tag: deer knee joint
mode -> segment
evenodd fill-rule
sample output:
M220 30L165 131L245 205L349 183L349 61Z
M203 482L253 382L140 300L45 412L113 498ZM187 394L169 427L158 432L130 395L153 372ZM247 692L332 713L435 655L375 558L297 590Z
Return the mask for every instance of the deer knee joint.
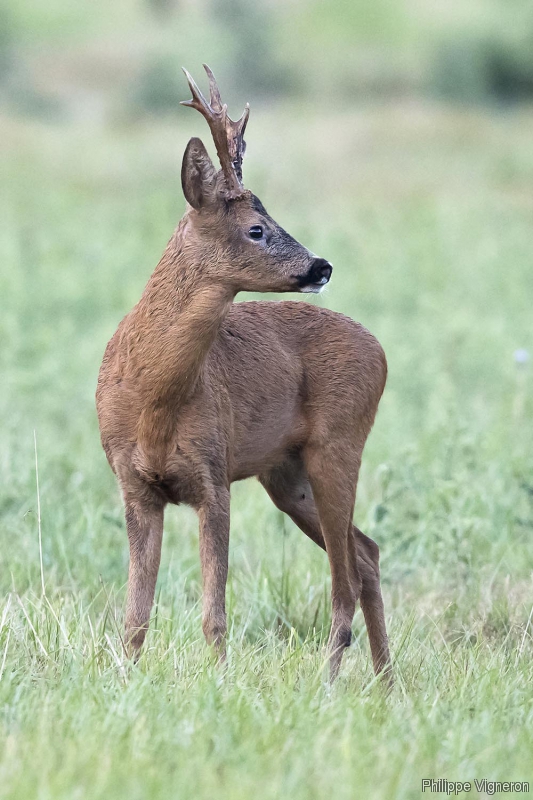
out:
M339 632L339 646L346 648L350 646L352 638L352 633L351 629L346 629L348 630L343 630Z

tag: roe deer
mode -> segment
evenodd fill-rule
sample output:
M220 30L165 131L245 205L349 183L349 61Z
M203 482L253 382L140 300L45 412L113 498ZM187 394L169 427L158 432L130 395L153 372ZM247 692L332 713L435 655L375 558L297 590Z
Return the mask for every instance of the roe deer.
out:
M386 360L380 344L364 327L341 314L300 302L232 302L238 292L318 292L329 281L333 267L298 243L271 218L259 200L242 186L243 137L249 113L248 106L238 123L229 118L211 70L204 65L209 79L210 101L206 100L186 70L193 99L183 103L200 111L209 124L222 168L217 172L201 140L192 137L184 153L181 176L187 209L136 306L122 321L106 349L98 380L97 405L102 443L123 495L130 553L125 639L131 656L137 656L147 633L159 565L166 503L187 503L199 513L200 553L203 584L203 630L208 643L214 644L222 660L225 656L225 591L228 568L230 482L256 475L278 508L287 513L306 535L327 552L332 576L332 623L328 646L332 680L338 672L344 647L349 645L356 603L359 598L367 627L375 672L391 672L379 575L378 546L351 523L361 457L386 380Z

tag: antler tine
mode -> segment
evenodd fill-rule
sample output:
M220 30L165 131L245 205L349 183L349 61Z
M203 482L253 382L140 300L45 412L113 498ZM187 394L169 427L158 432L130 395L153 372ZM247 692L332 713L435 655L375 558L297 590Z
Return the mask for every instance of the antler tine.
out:
M249 115L249 107L247 103L243 114L238 121L231 120L227 113L227 105L222 103L217 83L212 71L205 63L204 68L209 79L210 97L209 104L192 77L184 67L183 70L187 79L192 95L192 99L188 101L182 101L181 104L194 108L204 116L210 128L227 186L226 196L231 199L235 199L243 195L244 189L242 182L242 162L246 145L243 137Z
M212 108L219 111L223 108L220 94L216 80L214 75L211 69L207 64L203 64L204 69L207 74L209 80L210 98L210 103Z
M227 118L227 122L231 129L231 135L235 152L232 163L239 180L242 181L242 163L246 148L246 144L243 137L247 124L250 112L249 104L247 102L244 111L240 119L237 122Z
M249 103L245 103L245 108L242 115L238 121L233 123L240 134L240 135L244 135L244 134L249 117L250 113L250 108Z
M182 68L188 82L188 84L192 94L192 99L187 101L180 101L181 105L192 107L199 111L205 115L210 112L210 107L198 86L188 71L184 68Z

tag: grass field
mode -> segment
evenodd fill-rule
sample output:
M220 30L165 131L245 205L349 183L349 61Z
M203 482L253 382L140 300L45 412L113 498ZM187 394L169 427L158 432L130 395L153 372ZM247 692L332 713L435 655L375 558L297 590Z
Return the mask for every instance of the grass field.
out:
M191 134L206 135L202 122L186 111L173 122L140 122L132 128L63 127L0 117L0 159L4 188L0 202L0 367L0 797L60 800L78 798L340 798L417 798L423 778L533 780L533 590L533 365L515 362L520 347L532 353L533 112L493 115L412 103L382 105L345 113L305 107L257 111L250 122L245 178L275 218L306 245L335 264L331 289L317 301L360 320L380 338L389 359L389 382L366 450L355 520L381 546L383 583L397 683L388 699L374 682L360 610L338 684L330 689L324 679L324 646L329 624L329 578L326 557L274 508L256 481L243 482L232 489L232 543L228 596L230 631L227 670L217 670L204 643L200 623L201 590L195 515L187 508L168 509L157 603L144 655L135 669L124 663L120 639L128 555L120 498L99 443L93 397L103 346L139 295L183 210L179 174L182 150Z

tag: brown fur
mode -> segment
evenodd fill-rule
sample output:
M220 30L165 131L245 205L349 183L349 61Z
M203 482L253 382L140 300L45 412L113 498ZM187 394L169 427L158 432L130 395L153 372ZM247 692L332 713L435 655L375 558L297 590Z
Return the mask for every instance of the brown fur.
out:
M372 425L386 378L386 361L379 343L368 331L345 316L301 302L255 302L232 304L237 291L293 291L311 284L322 263L274 222L250 191L235 200L225 197L223 174L216 172L200 140L192 139L185 153L182 184L190 205L136 307L125 317L107 347L98 380L97 407L103 446L124 496L130 551L126 634L131 653L137 654L146 636L160 559L165 504L187 503L198 512L200 523L200 554L204 587L203 628L207 641L215 644L223 658L226 626L225 593L228 564L230 482L257 475L272 499L314 542L327 551L332 575L332 626L329 645L332 678L337 674L358 598L364 613L376 672L389 671L389 655L379 580L378 546L351 524L357 480L364 444ZM255 224L265 229L263 242L252 241L246 232Z

